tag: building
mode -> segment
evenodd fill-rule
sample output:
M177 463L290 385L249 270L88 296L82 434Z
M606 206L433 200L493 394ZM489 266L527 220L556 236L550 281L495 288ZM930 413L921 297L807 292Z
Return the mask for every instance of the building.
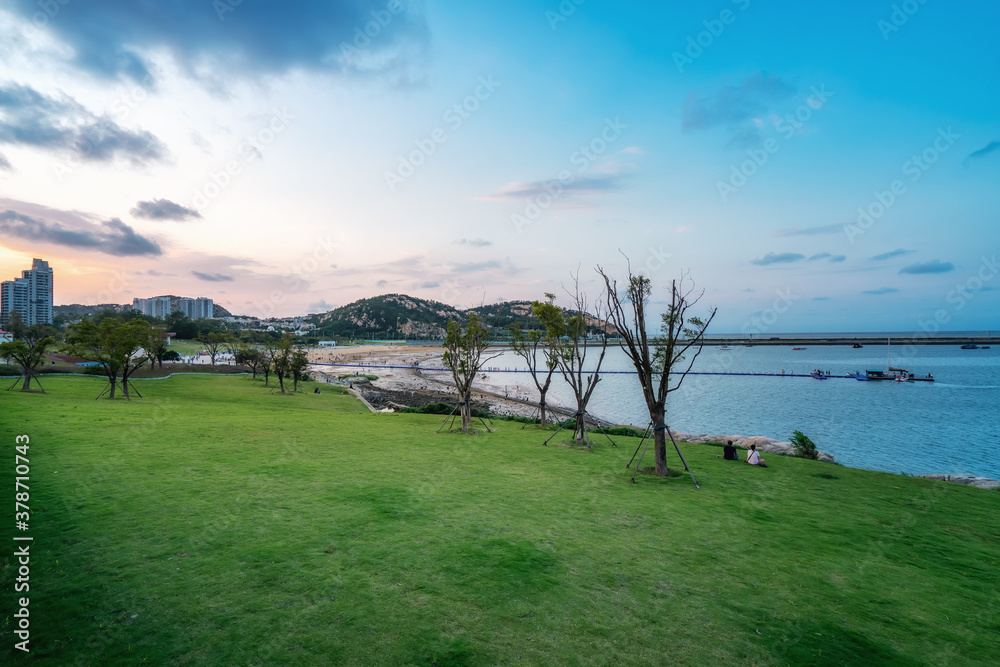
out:
M214 315L214 303L212 299L200 297L196 298L164 296L143 299L134 297L132 308L145 315L165 320L172 312L178 311L192 319L212 319Z
M133 308L145 315L161 319L165 319L171 312L171 296L160 296L144 299L137 298L133 299Z
M36 324L51 324L53 320L53 271L45 260L33 259L32 268L22 271L22 277L0 283L0 324L7 324L12 312L20 312L25 324L29 326Z

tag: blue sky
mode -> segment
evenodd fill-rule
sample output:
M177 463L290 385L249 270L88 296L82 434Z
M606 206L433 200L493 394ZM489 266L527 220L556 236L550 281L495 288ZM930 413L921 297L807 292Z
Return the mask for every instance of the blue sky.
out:
M41 256L56 270L56 303L120 301L166 293L212 297L235 313L288 315L320 311L379 293L402 292L459 306L560 293L578 268L584 289L597 294L596 264L622 277L626 256L660 288L685 271L719 310L714 330L755 332L998 329L1000 172L1000 52L992 42L1000 8L987 2L697 2L674 8L652 3L566 2L301 2L178 2L147 6L109 0L49 4L18 0L0 10L0 271L7 280Z

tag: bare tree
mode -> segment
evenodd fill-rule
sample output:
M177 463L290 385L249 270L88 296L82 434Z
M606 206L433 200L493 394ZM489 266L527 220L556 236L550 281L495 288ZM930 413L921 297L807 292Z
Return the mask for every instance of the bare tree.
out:
M517 321L509 327L511 348L513 352L525 360L532 379L539 393L539 403L540 425L544 427L547 421L546 396L557 365L552 352L563 332L556 325L561 311L554 304L555 294L546 293L547 302L532 301L532 314L541 322L552 322L554 327L537 330L523 331ZM541 362L539 358L539 350L542 354ZM543 373L541 364L545 364Z
M468 322L465 327L454 321L449 322L444 347L443 361L451 371L458 395L458 400L463 432L470 432L472 419L471 406L472 385L481 367L488 361L499 356L499 353L483 359L483 354L492 342L492 338L479 317L470 312Z
M573 275L574 289L569 294L573 298L575 314L567 318L559 308L542 312L543 321L550 343L550 353L552 359L573 391L577 406L574 440L577 444L589 444L586 428L586 408L600 379L600 369L606 353L608 340L607 324L604 319L600 299L594 305L594 315L588 313L589 305L586 295L579 290L579 273ZM591 348L599 349L593 369L588 369L588 355L592 361ZM589 334L592 329L595 333L598 343L592 346L593 338Z
M634 276L629 265L626 286L622 293L618 293L617 284L600 266L596 269L605 281L609 318L617 329L621 347L631 360L637 372L653 427L656 476L664 476L668 473L665 442L668 435L665 417L667 396L679 389L703 347L705 331L716 314L716 308L710 308L705 319L687 314L688 310L698 303L704 291L694 295L694 284L686 273L671 282L667 310L661 315L660 334L651 336L648 330L647 310L652 290L650 279L640 274ZM683 456L674 441L675 448L683 463Z

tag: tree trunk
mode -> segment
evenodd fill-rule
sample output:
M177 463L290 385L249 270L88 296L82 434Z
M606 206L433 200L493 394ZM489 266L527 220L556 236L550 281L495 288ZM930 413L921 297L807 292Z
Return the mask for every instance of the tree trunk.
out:
M655 475L659 477L665 477L668 473L668 468L666 458L666 443L667 434L665 428L656 428L665 424L665 410L663 406L655 406L650 411L652 420L654 425L654 441Z
M540 425L545 428L547 421L547 415L545 398L546 390L540 393L539 409L540 413Z
M469 432L472 427L471 402L471 394L467 394L461 399L460 412L463 432Z
M578 403L578 409L576 417L576 424L574 436L575 442L579 445L583 444L586 438L587 432L586 434L585 409L585 404Z
M23 391L28 391L30 388L31 372L24 368L24 382L21 389Z
M115 390L116 386L117 374L113 375L109 375L110 386L109 399L115 399Z

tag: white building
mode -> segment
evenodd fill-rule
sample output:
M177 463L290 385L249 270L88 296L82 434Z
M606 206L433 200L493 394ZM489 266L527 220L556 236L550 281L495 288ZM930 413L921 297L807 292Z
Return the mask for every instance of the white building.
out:
M16 311L21 313L24 323L29 326L37 323L48 324L53 323L53 272L46 261L35 258L31 269L22 271L22 277L0 283L0 323L7 323L11 314Z

